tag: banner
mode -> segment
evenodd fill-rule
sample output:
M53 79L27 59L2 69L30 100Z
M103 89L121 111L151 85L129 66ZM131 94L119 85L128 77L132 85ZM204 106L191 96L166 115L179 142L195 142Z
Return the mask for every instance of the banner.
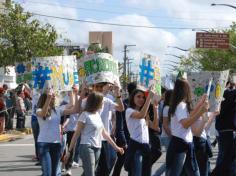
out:
M64 91L71 90L72 85L74 84L78 84L78 76L77 69L76 60L75 56L56 56L52 57L33 58L30 62L20 63L16 64L17 83L28 82L35 89L42 89L46 86L54 87L53 88L54 90L59 91ZM50 85L45 85L48 84Z
M229 71L230 70L225 70L227 71L211 71L213 72L208 71L194 72L189 72L188 75L188 80L192 89L193 100L193 104L195 104L204 93L207 93L207 89L208 90L210 91L209 95L210 111L211 112L213 112L219 108L223 97L223 95L225 88L226 82L228 81ZM208 89L208 88L209 82L212 78L211 87Z
M144 54L140 65L140 69L138 83L139 84L143 86L147 89L152 85L154 85L154 91L159 95L161 95L161 83L160 66L160 60L156 57L148 54Z
M114 83L115 80L119 85L118 66L118 61L115 60L112 55L111 55L107 53L97 53L95 54L89 54L82 58L77 60L77 62L79 78L80 84L81 82L86 81L88 85L94 84L102 82L107 82Z

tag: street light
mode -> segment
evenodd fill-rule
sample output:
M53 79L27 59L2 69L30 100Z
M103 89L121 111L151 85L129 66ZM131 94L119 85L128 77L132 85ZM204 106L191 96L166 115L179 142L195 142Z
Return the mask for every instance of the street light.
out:
M179 56L172 54L166 53L168 54L164 54L167 55L171 56L181 59L182 57L183 56Z
M211 6L226 6L236 9L236 6L235 6L228 4L220 4L212 3Z
M166 46L169 48L173 48L183 51L184 51L186 52L190 50L188 49L183 49L179 47L175 46Z

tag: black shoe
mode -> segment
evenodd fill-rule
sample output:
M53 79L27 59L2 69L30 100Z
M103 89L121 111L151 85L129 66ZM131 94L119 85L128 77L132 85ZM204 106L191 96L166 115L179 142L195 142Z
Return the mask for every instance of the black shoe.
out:
M40 166L41 164L42 163L39 162L35 163L35 166Z

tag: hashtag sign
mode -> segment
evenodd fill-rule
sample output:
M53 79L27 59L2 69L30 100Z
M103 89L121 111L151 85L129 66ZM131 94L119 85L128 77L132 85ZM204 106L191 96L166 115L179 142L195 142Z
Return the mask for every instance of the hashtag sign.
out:
M34 88L37 88L42 89L44 86L46 80L51 80L50 74L52 73L52 70L47 67L44 68L43 66L40 66L40 63L32 73L32 74L34 78Z
M152 80L154 78L153 73L154 73L154 69L151 66L151 62L149 59L147 62L145 58L143 58L142 61L142 65L140 65L141 72L140 73L140 82L146 86L147 87L149 87L149 80Z

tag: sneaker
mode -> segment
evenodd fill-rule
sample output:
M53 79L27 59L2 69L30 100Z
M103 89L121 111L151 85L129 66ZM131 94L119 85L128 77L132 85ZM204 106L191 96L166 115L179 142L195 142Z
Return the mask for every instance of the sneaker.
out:
M72 176L72 174L71 169L68 169L65 174L65 176Z
M72 167L77 168L79 167L79 163L75 162L73 162L72 165Z

